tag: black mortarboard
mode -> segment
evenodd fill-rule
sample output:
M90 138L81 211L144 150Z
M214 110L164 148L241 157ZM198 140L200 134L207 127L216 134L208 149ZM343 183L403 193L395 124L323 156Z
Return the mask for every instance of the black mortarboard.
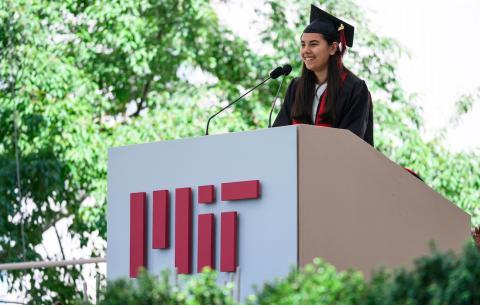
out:
M311 6L310 19L310 24L305 28L304 33L320 33L326 37L338 42L342 43L342 35L344 35L345 42L347 46L352 47L353 43L354 31L354 27L347 23L333 16L317 7L312 4Z

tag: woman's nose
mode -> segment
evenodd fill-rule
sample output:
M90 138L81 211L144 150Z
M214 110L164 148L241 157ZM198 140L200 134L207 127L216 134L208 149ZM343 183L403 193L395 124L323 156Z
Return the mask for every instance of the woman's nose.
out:
M311 50L310 49L308 46L304 46L303 48L302 46L301 53L303 54L310 53Z

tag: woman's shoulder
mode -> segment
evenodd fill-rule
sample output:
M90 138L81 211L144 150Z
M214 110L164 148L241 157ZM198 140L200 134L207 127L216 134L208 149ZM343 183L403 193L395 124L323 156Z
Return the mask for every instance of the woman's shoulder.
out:
M292 88L292 89L296 87L297 86L300 79L300 77L295 77L291 79L289 84L288 87L288 88Z
M347 76L344 82L353 85L355 86L353 87L361 86L365 84L365 81L349 70L347 70Z
M286 101L290 104L292 104L293 103L296 90L299 81L299 77L296 77L292 79L291 80L286 91Z
M351 98L356 95L368 95L369 91L365 81L350 71L349 70L346 78L343 84L343 96L347 98Z

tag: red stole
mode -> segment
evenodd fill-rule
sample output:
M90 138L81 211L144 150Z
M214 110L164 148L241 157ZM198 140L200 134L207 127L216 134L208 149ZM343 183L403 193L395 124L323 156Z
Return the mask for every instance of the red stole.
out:
M326 88L323 94L322 94L320 103L319 104L314 125L318 126L327 127L332 127L332 124L327 122L322 122L322 118L325 112L326 104L327 90ZM344 82L347 76L347 72L344 70L341 76L341 84L343 85ZM303 123L296 121L294 118L292 121L292 125L301 124Z

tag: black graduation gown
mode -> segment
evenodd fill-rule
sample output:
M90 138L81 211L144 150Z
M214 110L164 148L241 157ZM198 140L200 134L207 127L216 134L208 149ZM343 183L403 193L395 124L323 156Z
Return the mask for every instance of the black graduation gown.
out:
M342 90L336 104L337 119L332 127L337 128L348 129L366 142L373 146L374 145L373 134L373 107L370 93L364 81L360 79L352 73L349 72L344 81L342 86ZM294 102L296 87L299 79L295 78L289 84L282 107L275 120L273 126L283 126L292 124L291 111Z

